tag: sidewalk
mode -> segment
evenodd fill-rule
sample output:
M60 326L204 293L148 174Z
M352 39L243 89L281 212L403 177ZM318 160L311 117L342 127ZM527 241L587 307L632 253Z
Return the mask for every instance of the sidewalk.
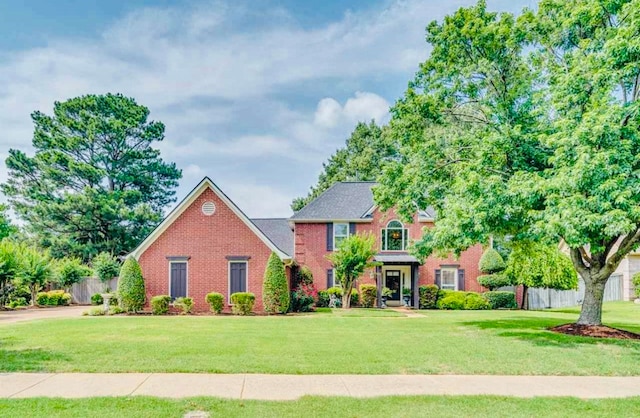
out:
M582 398L606 398L640 396L640 376L628 377L529 376L445 375L273 375L251 374L170 374L156 373L106 374L74 373L47 374L43 373L0 373L0 398L51 397L76 398L106 396L150 396L176 398L207 396L237 399L276 400L293 400L305 395L367 397L395 395L496 395L522 397L547 396L568 396Z

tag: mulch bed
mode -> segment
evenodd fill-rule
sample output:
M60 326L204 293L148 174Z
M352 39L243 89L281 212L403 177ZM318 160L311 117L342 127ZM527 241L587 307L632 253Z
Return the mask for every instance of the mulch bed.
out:
M594 325L584 325L572 323L558 326L552 328L549 330L556 332L570 335L591 337L598 338L604 338L627 339L640 340L640 334L638 334L623 330L601 325L598 326Z

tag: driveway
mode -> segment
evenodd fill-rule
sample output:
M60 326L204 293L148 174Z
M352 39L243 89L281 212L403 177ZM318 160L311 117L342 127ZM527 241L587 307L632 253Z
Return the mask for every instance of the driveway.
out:
M26 321L56 318L63 318L80 317L84 311L90 308L86 306L67 306L69 307L45 308L34 308L12 311L0 311L0 325Z

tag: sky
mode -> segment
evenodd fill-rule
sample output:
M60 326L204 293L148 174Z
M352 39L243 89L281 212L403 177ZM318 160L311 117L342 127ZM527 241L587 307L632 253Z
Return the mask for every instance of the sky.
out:
M476 1L388 0L319 1L287 0L221 0L217 1L175 0L28 0L20 1L0 0L0 159L5 160L11 147L33 154L31 112L38 110L51 115L54 102L88 94L123 93L150 109L150 118L166 124L165 140L157 144L165 161L173 161L184 172L176 196L181 200L204 176L208 176L250 217L290 217L290 200L306 194L322 170L322 163L345 142L358 121L389 122L389 107L401 96L421 63L428 57L429 48L424 39L426 25ZM487 0L490 10L516 12L537 3L532 0ZM6 165L1 164L0 182L7 181Z

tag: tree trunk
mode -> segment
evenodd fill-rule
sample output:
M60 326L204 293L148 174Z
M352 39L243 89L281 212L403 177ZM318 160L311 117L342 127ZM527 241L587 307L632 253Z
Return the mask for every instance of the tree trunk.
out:
M585 284L585 294L579 319L578 319L577 324L586 325L602 325L602 309L605 285L608 280L609 276L604 279L600 278L596 279L592 277L587 278L583 277Z
M36 287L35 285L31 286L28 287L30 287L31 295L31 306L35 306L37 294Z
M342 303L342 308L345 309L349 309L350 307L351 294L353 286L352 283L351 285L345 288L343 288Z
M524 285L523 286L523 292L522 296L520 309L523 310L528 308L528 286Z

